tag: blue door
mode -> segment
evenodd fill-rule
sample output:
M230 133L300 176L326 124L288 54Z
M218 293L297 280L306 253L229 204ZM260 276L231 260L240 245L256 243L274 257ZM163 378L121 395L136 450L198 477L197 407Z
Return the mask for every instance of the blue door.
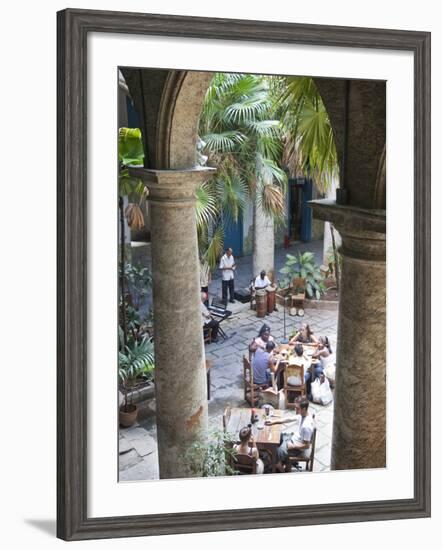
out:
M243 223L242 216L239 216L236 223L230 219L224 221L224 248L229 247L233 249L233 254L236 258L243 255Z

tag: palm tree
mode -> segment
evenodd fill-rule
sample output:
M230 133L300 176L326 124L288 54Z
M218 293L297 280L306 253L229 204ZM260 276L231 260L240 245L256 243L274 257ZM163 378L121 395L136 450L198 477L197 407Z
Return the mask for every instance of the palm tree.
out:
M338 179L339 170L338 161L331 122L324 104L313 79L308 77L282 77L272 81L276 99L277 111L285 127L283 162L292 177L302 175L311 178L320 192L331 198L334 198L334 184ZM334 258L337 254L335 242L330 223L325 221L324 232L323 261L328 264L329 254L329 243L332 243Z
M312 178L315 184L322 193L330 189L331 183L338 173L338 164L332 126L329 116L313 79L309 77L290 77L279 77L272 81L278 116L280 117L284 127L284 145L283 162L293 177L300 174Z
M280 166L283 150L283 134L281 122L274 116L274 103L271 96L270 79L266 76L217 73L208 89L200 121L200 134L203 145L202 152L207 154L209 163L217 167L216 176L200 188L197 194L199 205L196 218L205 223L199 223L200 244L207 247L205 255L212 267L222 247L223 228L227 223L236 222L243 212L247 199L252 199L254 208L254 265L260 249L258 238L263 237L263 220L267 226L265 238L273 239L274 231L273 222L284 221L284 196L286 185L286 175ZM269 266L260 265L259 270L263 267L273 267L273 246L271 246L271 257L268 261ZM215 230L211 235L206 222L209 218Z

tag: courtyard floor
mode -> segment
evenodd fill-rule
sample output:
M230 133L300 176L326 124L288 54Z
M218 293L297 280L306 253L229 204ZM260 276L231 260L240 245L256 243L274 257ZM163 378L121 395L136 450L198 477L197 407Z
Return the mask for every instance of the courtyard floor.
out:
M206 359L211 360L211 398L209 402L209 429L221 430L223 413L227 406L238 407L249 406L244 402L242 357L247 354L248 346L252 338L256 336L263 322L270 325L272 334L277 341L284 337L283 307L263 319L256 318L256 312L250 309L249 304L234 303L229 305L234 314L221 324L229 339L205 345ZM130 428L119 428L119 481L151 480L159 478L158 461L156 437L155 400L153 399L141 408L137 424ZM333 408L333 402L325 407L311 403L309 412L315 414L317 433L314 471L329 471L330 465ZM337 323L338 312L320 309L306 309L304 318L286 316L286 336L290 335L301 322L308 322L317 335L328 335L334 351L336 347ZM252 274L246 275L251 270L251 257L238 258L238 273L243 273L244 285L239 278L237 288L247 285ZM220 295L220 280L215 278L210 287L211 294ZM317 243L309 243L308 250L316 252L318 262L320 263L320 249ZM279 270L284 261L286 250L277 259L276 266Z

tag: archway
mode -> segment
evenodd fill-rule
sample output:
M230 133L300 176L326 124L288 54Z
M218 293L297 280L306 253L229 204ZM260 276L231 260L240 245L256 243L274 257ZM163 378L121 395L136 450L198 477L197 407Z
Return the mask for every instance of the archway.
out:
M344 264L342 281L338 336L339 344L332 463L334 469L385 467L385 356L379 356L376 345L385 341L385 209L385 119L385 83L362 81L349 82L331 79L315 79L332 121L340 162L342 178L341 185L346 191L340 204L317 201L312 206L318 218L333 222L342 235ZM122 69L131 93L142 115L143 133L146 137L146 169L136 171L149 187L152 202L157 208L156 221L157 232L152 234L154 263L161 267L157 287L159 321L156 338L170 349L170 334L178 335L178 340L188 337L185 362L180 365L180 370L170 365L170 356L156 359L165 378L156 392L164 402L163 412L167 410L167 421L160 418L158 432L161 477L184 476L189 472L182 466L181 455L192 442L204 436L207 425L207 410L203 377L203 347L200 332L195 326L191 335L180 319L166 314L161 309L188 310L189 318L200 316L197 307L199 291L197 277L196 234L189 223L188 208L195 185L206 175L196 165L195 158L199 113L212 74L142 69ZM176 263L170 261L170 241L187 260L185 272L178 273ZM186 295L172 292L173 298L163 290L172 286L178 275L187 279ZM180 386L193 375L198 368L198 382L182 392ZM176 375L179 381L170 392L166 382ZM172 394L176 395L177 415L167 409L173 401ZM164 232L164 220L172 230ZM187 438L182 438L182 430L187 430ZM181 411L185 406L184 419Z

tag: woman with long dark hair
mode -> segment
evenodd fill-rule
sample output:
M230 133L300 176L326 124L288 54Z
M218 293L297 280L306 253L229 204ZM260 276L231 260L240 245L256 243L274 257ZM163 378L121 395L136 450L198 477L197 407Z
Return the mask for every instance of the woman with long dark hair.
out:
M300 343L307 344L314 343L318 343L318 340L311 329L309 324L302 323L298 331L293 338L288 342L291 344Z

